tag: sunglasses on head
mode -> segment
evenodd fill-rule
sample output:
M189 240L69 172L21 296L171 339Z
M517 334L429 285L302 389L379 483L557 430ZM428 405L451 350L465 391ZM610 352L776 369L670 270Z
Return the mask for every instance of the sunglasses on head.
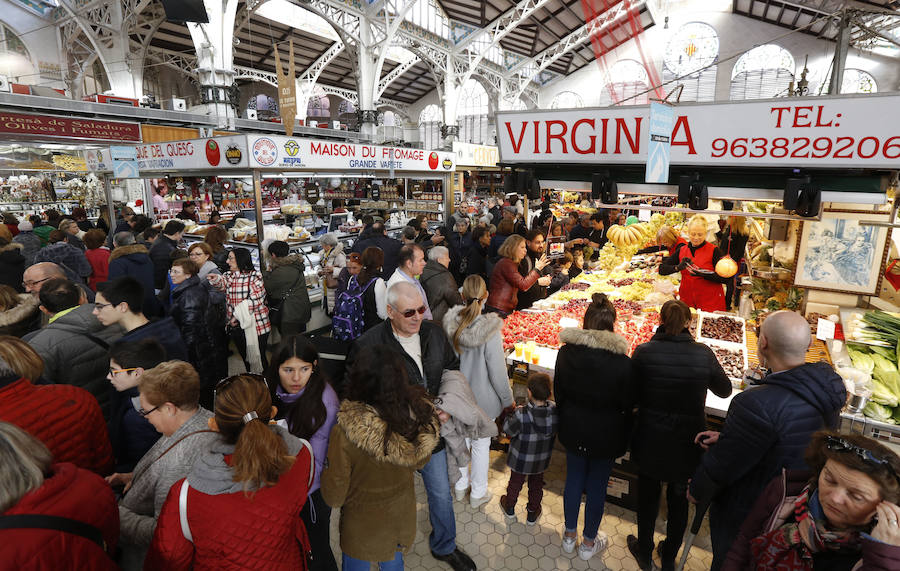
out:
M423 305L418 308L405 310L406 311L398 312L405 318L411 318L417 313L421 315L427 311L427 307Z
M865 463L871 466L885 468L900 484L900 478L888 459L877 456L869 450L853 444L842 438L834 436L827 436L825 439L825 445L829 450L837 452L846 452L854 454Z

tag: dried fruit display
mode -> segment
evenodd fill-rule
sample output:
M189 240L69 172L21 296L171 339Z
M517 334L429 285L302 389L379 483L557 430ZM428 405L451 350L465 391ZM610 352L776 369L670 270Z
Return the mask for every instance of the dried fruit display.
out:
M573 283L569 283L561 287L560 291L569 291L573 290L584 291L590 288L592 286L588 283L580 282L575 282Z
M740 380L743 376L744 366L744 356L742 352L716 346L710 346L720 364L728 377Z
M709 339L716 339L729 342L740 343L744 343L744 326L742 322L733 318L725 316L716 317L705 314L702 318L700 336Z

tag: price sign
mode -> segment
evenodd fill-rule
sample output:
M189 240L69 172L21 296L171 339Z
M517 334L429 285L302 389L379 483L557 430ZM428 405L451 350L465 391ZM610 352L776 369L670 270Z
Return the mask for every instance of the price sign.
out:
M220 207L223 201L223 190L222 186L218 185L214 185L210 193L211 200L216 207Z
M305 186L306 200L311 203L316 202L320 199L319 192L319 186L313 183L309 183Z

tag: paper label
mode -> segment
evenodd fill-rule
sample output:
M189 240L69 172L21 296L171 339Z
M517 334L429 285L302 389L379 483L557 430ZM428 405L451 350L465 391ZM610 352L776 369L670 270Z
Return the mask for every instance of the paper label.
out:
M817 322L817 329L816 338L820 340L826 340L833 339L835 334L835 323L826 319L819 318Z

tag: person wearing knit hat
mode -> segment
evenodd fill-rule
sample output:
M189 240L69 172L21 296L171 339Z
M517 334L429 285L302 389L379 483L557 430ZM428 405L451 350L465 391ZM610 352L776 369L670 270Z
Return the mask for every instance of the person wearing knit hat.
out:
M42 246L41 239L33 231L33 224L27 220L23 220L18 225L19 233L13 237L13 242L23 245L22 254L25 258L25 263L26 267L33 264L35 256Z

